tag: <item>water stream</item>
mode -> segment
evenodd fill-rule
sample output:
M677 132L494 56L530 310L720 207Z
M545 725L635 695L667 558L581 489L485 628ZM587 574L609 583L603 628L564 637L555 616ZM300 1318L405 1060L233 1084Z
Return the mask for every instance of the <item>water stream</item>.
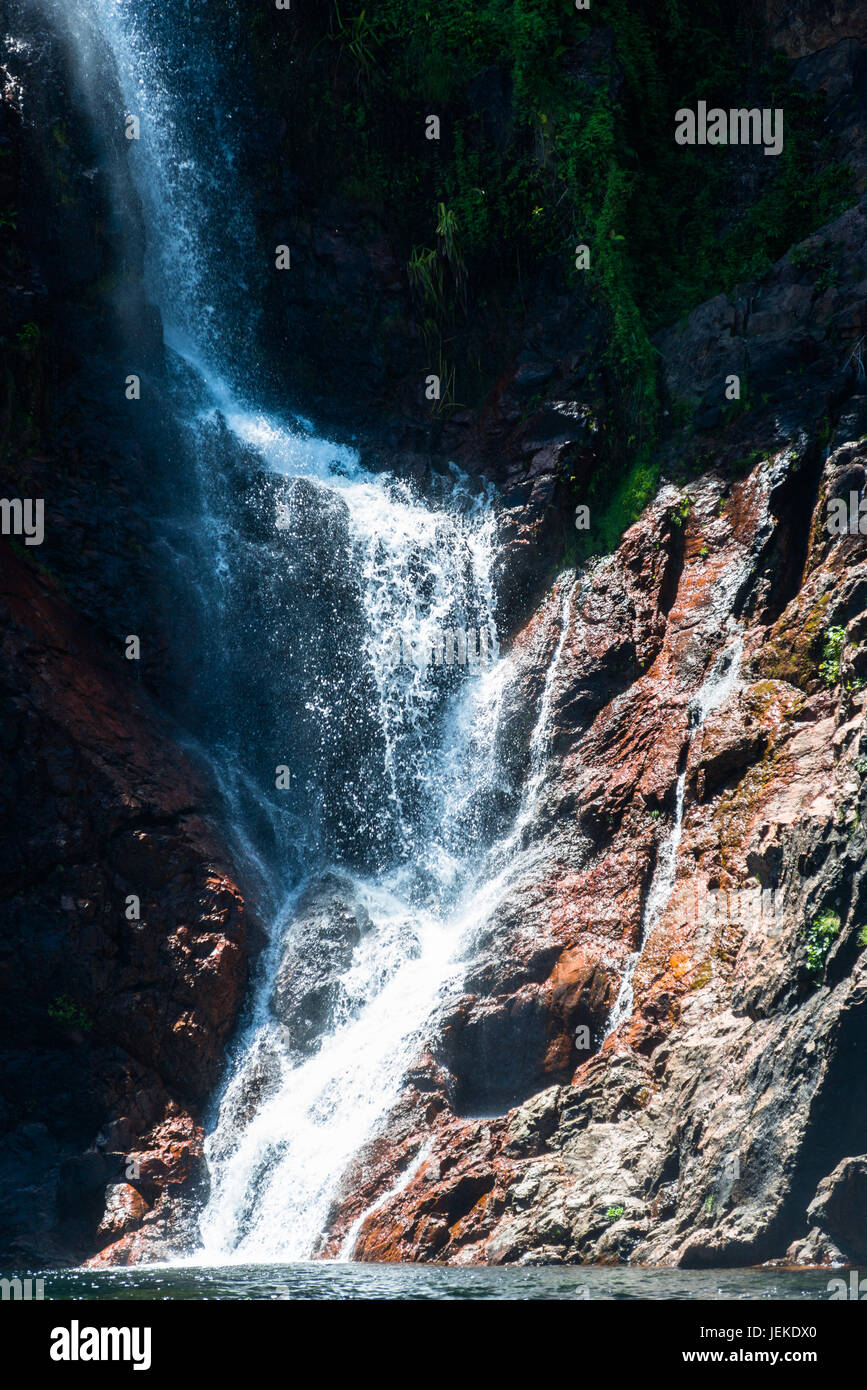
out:
M261 277L237 165L240 112L220 54L233 41L204 9L182 0L47 0L68 39L95 124L137 115L141 133L125 153L145 219L147 292L161 310L180 453L194 474L187 515L166 516L164 530L183 601L191 603L190 640L203 642L189 706L190 741L208 760L221 787L236 845L266 881L269 937L246 1028L238 1041L207 1143L211 1196L201 1219L201 1262L294 1260L313 1254L342 1174L387 1112L445 991L456 982L460 946L491 904L484 867L489 848L506 833L495 739L507 662L471 671L398 665L383 659L395 630L422 642L431 630L496 630L494 509L488 491L453 469L423 495L395 472L369 472L356 446L319 437L309 422L262 404L257 387L255 287ZM302 927L312 891L326 920L364 924L341 973L337 1001L314 1046L297 1044L274 1005L275 980ZM533 776L541 777L541 751L536 749ZM220 16L231 28L232 6Z
M659 851L651 883L644 905L637 949L627 958L617 998L606 1025L605 1037L611 1036L632 1014L634 1006L634 980L636 969L645 945L662 918L674 888L683 823L686 778L689 752L693 740L709 714L723 705L737 687L743 652L743 635L735 628L735 633L716 659L697 693L689 702L688 711L689 738L681 755L680 768L676 782L672 823Z

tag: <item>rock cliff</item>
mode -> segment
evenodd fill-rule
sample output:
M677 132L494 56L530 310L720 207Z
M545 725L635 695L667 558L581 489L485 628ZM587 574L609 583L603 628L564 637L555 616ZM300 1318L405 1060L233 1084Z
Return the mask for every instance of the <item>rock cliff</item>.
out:
M264 242L290 237L299 259L291 304L275 290L264 304L269 387L357 432L368 460L401 468L423 488L453 460L498 486L502 615L512 654L501 760L525 796L505 895L468 952L464 979L408 1074L398 1105L347 1174L318 1254L335 1256L352 1230L355 1259L506 1263L618 1261L696 1265L862 1260L867 1246L867 1097L860 1058L867 1035L864 710L867 697L867 534L829 532L830 502L861 495L867 481L867 119L863 17L856 3L746 6L755 41L782 49L788 72L822 104L822 161L851 169L848 206L766 265L652 331L662 425L654 449L661 484L617 545L576 556L573 507L586 496L601 508L613 466L630 467L641 428L610 352L609 306L537 258L507 302L481 304L463 346L481 364L476 398L429 417L421 389L429 346L402 242L364 191L324 195L313 177L314 158L274 104L281 64L257 49L259 88L250 95L250 168ZM8 0L1 28L26 40L6 52L0 178L5 203L16 206L1 259L5 341L4 495L52 491L54 526L38 565L24 548L0 542L3 672L2 1052L0 1262L157 1259L191 1239L203 1190L202 1122L245 998L253 933L210 776L181 747L184 618L166 578L156 502L179 455L170 420L135 428L118 410L118 363L132 334L161 401L160 320L139 290L144 236L130 185L122 227L104 174L125 156L97 141L62 50L27 8ZM340 1001L340 976L368 925L333 880L307 894L298 938L279 965L272 1004L299 1056L309 1054ZM514 150L511 80L494 67L459 97L479 114L491 148ZM615 38L605 27L566 55L575 89L622 97ZM301 18L290 50L317 78L321 36L312 15ZM148 629L149 656L138 679L123 658L123 635ZM365 87L342 66L329 90L338 108ZM729 374L741 376L745 399L726 404ZM36 230L43 201L57 210L49 229ZM532 157L543 170L551 156L540 133ZM756 179L748 170L735 191L745 205ZM544 705L543 761L531 736Z
M734 486L708 474L683 492L662 492L610 561L600 562L575 589L554 689L551 764L504 907L481 945L482 952L385 1133L360 1159L335 1220L334 1251L351 1222L371 1206L354 1248L359 1258L507 1262L610 1260L735 1265L779 1257L817 1259L839 1250L854 1258L864 1231L856 1178L865 1161L864 1098L857 1060L865 1026L865 957L863 678L867 549L862 536L828 537L827 501L863 480L867 451L861 439L834 438L815 495L792 482L809 464L791 448L774 454ZM696 694L731 639L726 612L739 617L744 643L740 678L726 699L690 734ZM642 940L642 912L673 828L678 772L684 775L683 821L670 897ZM520 662L527 680L562 607L556 591L524 638ZM795 594L780 591L788 529L811 536ZM612 1034L605 1036L630 953L638 949L633 1007ZM823 642L835 625L841 632L839 667L822 675ZM811 969L810 938L822 918L831 925L821 965ZM423 1160L405 1188L381 1201L419 1151Z

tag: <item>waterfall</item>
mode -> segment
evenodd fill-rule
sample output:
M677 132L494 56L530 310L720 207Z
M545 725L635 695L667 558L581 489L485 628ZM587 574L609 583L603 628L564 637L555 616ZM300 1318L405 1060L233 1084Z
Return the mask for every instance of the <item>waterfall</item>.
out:
M678 851L682 834L688 755L693 739L710 713L724 704L736 687L739 679L743 650L743 634L736 630L734 635L715 661L697 693L689 702L688 711L689 736L681 757L681 764L676 783L672 824L659 852L650 887L644 905L637 949L627 959L618 995L608 1021L604 1037L610 1036L631 1016L634 1005L634 977L638 962L647 941L664 914L673 890L676 876Z
M267 882L269 932L247 1024L237 1043L206 1143L211 1195L201 1218L201 1261L299 1259L313 1255L346 1167L387 1114L446 989L458 982L460 946L491 906L485 855L507 829L496 734L508 661L474 672L396 665L384 658L395 630L422 641L431 630L497 630L493 572L497 525L490 492L454 468L423 496L394 472L368 472L355 445L321 439L309 423L263 405L257 394L256 319L248 304L260 271L246 231L252 220L236 173L238 117L218 56L225 38L213 17L189 0L44 0L69 41L95 123L138 115L141 136L125 151L147 226L147 293L163 314L170 402L177 420L179 459L193 470L185 507L163 518L164 539L198 659L188 712L189 740L212 765L236 846ZM542 780L544 748L533 747L533 777ZM233 6L224 5L218 22L232 25Z

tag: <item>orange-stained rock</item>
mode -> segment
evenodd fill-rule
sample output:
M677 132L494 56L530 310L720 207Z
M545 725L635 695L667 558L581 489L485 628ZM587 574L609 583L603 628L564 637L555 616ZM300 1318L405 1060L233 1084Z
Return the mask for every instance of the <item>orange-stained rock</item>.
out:
M138 1227L149 1209L149 1205L139 1191L128 1183L118 1183L109 1186L106 1190L106 1199L105 1212L97 1231L97 1238L106 1238L113 1242L132 1228Z
M857 642L867 638L867 537L831 542L821 523L825 502L867 458L863 443L839 447L826 463L813 518L788 515L775 500L796 456L781 450L728 490L712 477L692 485L682 535L672 539L670 518L681 494L665 491L574 596L568 634L554 682L554 754L535 810L507 893L492 919L482 955L467 971L465 996L450 1005L427 1059L410 1080L389 1122L348 1174L321 1253L336 1253L353 1221L363 1216L354 1258L472 1263L642 1260L693 1265L779 1258L798 1235L817 1185L833 1164L811 1117L839 1125L839 1093L847 1087L867 1106L867 1084L851 1074L849 1049L867 1046L867 979L861 966L858 930L867 917L864 832L856 815L867 748ZM734 632L725 617L739 611L744 654L739 683L691 738L690 702ZM675 784L685 769L684 812L674 882L662 915L642 942L643 905L673 819ZM538 691L535 663L550 661L563 602L563 583L516 644L517 680ZM827 906L840 912L841 925L818 990L806 967L804 925ZM627 958L640 943L632 1013L612 1037L602 1038ZM848 631L839 680L830 687L819 671L827 627L834 621ZM808 536L802 580L779 581L795 524ZM680 546L676 584L655 558ZM814 1230L809 1250L834 1251L834 1239ZM590 1050L574 1046L581 1024L591 1029ZM423 1151L418 1170L403 1186L400 1179ZM856 1130L838 1143L866 1147ZM763 916L761 888L777 913ZM737 594L753 596L741 612Z

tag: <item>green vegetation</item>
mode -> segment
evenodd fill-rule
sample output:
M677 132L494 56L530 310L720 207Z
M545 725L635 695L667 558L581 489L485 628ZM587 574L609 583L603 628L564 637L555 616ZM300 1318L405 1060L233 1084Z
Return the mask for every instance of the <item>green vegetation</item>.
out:
M683 496L679 502L668 510L668 517L672 524L679 529L683 527L688 519L691 511L691 500L688 494Z
M612 1223L618 1220L624 1215L625 1209L624 1205L618 1205L616 1206L610 1206L605 1213L605 1219Z
M843 648L845 643L845 629L840 626L830 626L826 632L819 672L821 679L826 686L832 688L838 684L840 676L840 668Z
M92 1021L82 1007L76 1003L66 995L60 995L48 1007L47 1011L49 1018L60 1024L71 1027L85 1033L90 1032L93 1025Z
M529 309L523 295L529 271L543 268L554 293L572 292L578 346L592 346L597 388L613 407L601 427L602 462L580 500L591 505L594 531L577 545L610 548L645 505L657 485L660 412L652 334L708 297L753 278L852 201L849 171L831 164L823 128L824 100L793 84L787 60L757 52L754 19L748 0L597 0L584 12L569 0L329 0L286 27L278 17L254 23L250 31L261 94L290 124L291 163L316 195L335 191L376 213L403 248L427 353L454 371L452 395L477 404L502 369ZM732 101L786 109L783 153L754 170L746 150L676 146L674 112L701 99L728 107ZM836 269L820 249L816 266L831 285ZM316 120L302 124L288 118L299 109L316 110ZM441 138L425 140L426 121L436 115ZM576 247L589 250L589 268L576 267ZM731 405L733 414L750 405L746 382L742 400Z
M824 910L806 930L806 952L808 969L814 984L819 985L822 981L826 961L833 942L840 930L841 920L840 915L830 910Z
M27 322L21 326L16 335L19 346L27 353L34 353L38 348L42 338L42 333L39 325L34 322Z

